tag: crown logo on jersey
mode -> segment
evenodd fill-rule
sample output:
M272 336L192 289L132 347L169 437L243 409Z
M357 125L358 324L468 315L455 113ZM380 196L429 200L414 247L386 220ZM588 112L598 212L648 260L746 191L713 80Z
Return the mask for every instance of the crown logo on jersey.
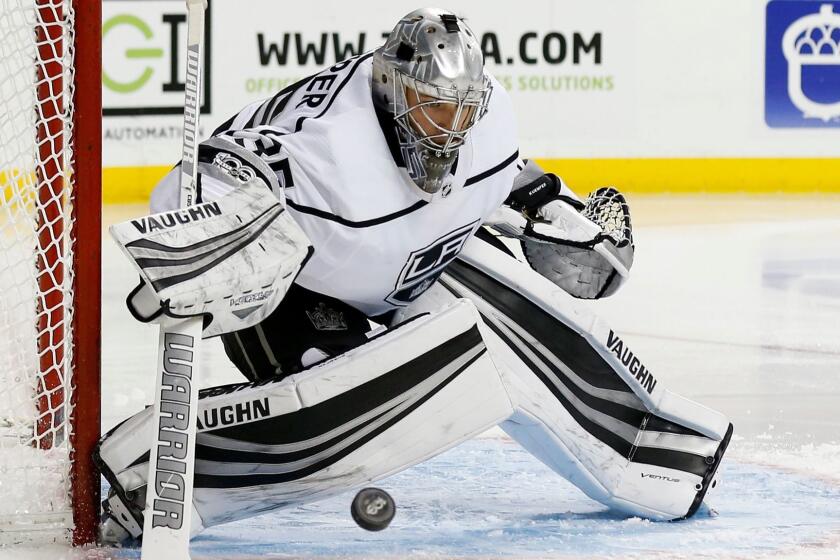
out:
M325 303L320 302L314 310L306 310L306 314L316 330L325 331L347 330L347 323L343 312L328 308Z

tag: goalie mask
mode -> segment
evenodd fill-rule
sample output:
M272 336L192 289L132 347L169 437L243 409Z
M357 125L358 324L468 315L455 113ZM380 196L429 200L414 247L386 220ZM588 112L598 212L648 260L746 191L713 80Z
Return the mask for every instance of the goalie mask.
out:
M401 149L409 176L426 195L433 195L440 190L469 131L486 112L492 87L483 70L483 58L480 46L471 30L454 14L441 9L425 8L412 12L400 20L382 47L376 50L373 57L373 94L375 105L393 115L399 136Z

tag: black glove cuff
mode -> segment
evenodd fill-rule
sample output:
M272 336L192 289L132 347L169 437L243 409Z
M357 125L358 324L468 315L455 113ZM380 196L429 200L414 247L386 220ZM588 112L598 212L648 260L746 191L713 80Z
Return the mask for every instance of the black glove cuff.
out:
M516 210L532 216L542 206L553 200L563 200L579 211L584 208L584 204L577 199L561 194L563 185L561 180L554 173L547 173L530 183L512 192L505 201L505 204Z
M562 184L559 178L555 174L547 173L532 182L519 188L511 193L506 200L505 204L518 211L523 211L527 213L533 212L551 200L557 198L560 192Z

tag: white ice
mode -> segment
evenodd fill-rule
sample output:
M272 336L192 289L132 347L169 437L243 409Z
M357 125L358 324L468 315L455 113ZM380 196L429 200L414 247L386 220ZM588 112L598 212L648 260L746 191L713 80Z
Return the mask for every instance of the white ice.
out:
M675 391L726 413L735 424L735 436L723 466L723 483L694 520L658 524L612 514L548 470L497 430L380 483L397 501L399 511L389 530L369 534L354 526L349 514L350 494L316 504L211 529L192 542L193 558L401 557L613 558L840 558L840 198L648 198L631 199L636 218L636 260L631 281L614 297L590 304L630 343L661 382ZM124 296L137 278L107 238L103 252L103 430L140 409L151 400L156 336L154 329L134 322L123 306ZM40 551L0 550L0 558L139 558L139 550ZM215 340L205 358L205 384L212 385L239 380ZM106 218L112 222L143 211L137 207L110 210Z

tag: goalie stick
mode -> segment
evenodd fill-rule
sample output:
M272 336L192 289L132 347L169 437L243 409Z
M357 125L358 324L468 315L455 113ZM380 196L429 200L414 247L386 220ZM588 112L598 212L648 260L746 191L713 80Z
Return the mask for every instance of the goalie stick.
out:
M202 334L202 316L162 322L160 328L154 408L154 426L149 468L141 559L189 560L189 546L191 523L198 391L200 346ZM201 92L201 62L205 12L208 0L187 0L188 36L182 158L180 183L182 208L196 204L197 142Z

